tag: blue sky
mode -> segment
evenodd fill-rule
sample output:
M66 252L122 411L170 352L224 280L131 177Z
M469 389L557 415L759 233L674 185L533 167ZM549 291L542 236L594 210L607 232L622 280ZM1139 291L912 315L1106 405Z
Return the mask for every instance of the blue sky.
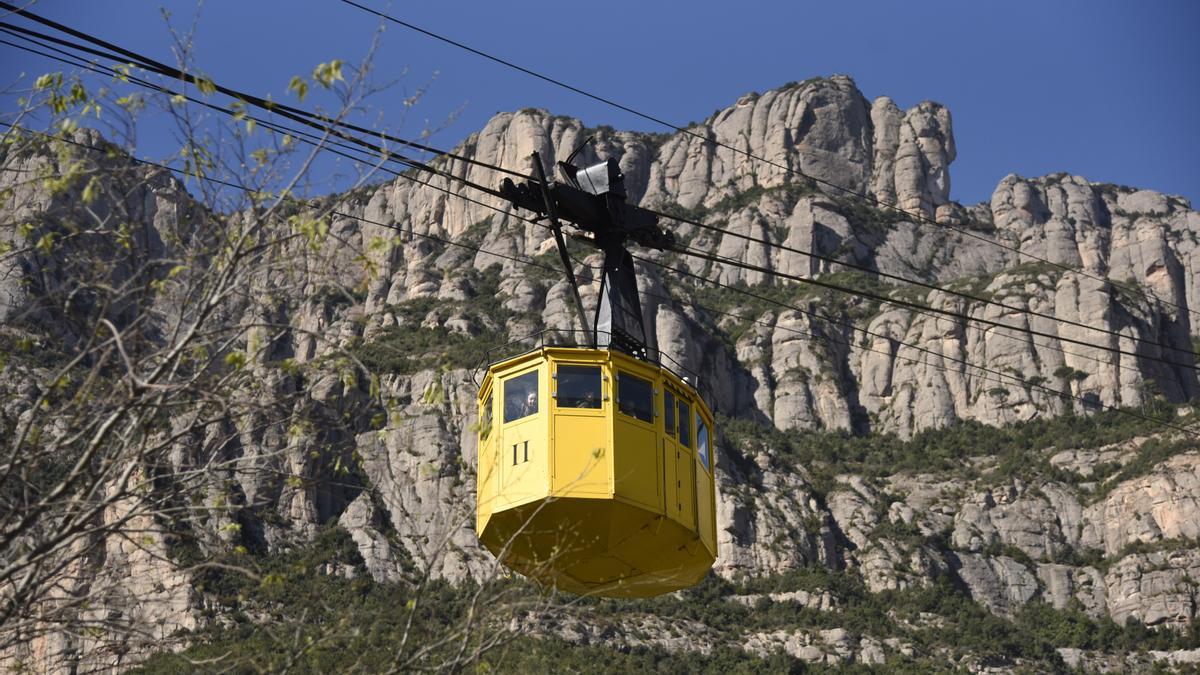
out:
M673 2L416 2L360 0L409 21L662 118L681 123L702 119L749 91L763 91L791 81L838 73L851 75L868 99L887 94L905 108L928 98L946 104L953 114L959 158L952 166L952 197L967 204L988 199L996 183L1010 171L1030 177L1064 170L1097 181L1112 182L1200 198L1200 79L1199 2L1013 1ZM370 122L380 121L398 133L411 135L461 109L457 120L434 137L433 144L451 147L498 111L537 107L619 128L663 131L652 124L391 24L375 59L376 79L399 83L374 98ZM334 57L353 62L363 57L379 20L336 0L210 0L200 8L196 34L197 62L217 81L283 99L288 79ZM168 61L170 42L159 7L166 6L176 24L188 25L198 6L190 0L164 2L39 0L32 10ZM61 68L1 45L0 81ZM154 156L167 152L169 138L151 125L139 139L139 154ZM420 105L403 120L398 114L402 100L433 79Z

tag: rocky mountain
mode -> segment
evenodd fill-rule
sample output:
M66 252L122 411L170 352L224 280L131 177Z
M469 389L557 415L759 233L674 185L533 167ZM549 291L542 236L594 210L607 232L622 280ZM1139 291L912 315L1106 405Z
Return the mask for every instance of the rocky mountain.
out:
M523 616L519 632L572 653L653 654L752 664L791 664L1130 669L1200 663L1195 621L1200 590L1200 457L1191 436L1153 421L1165 416L1186 427L1200 386L1192 359L1192 314L1200 299L1200 216L1183 198L1068 176L1004 177L988 203L965 206L950 200L950 166L956 155L950 112L932 101L903 111L887 96L869 102L849 78L835 75L748 95L683 134L625 133L532 109L499 114L455 151L489 164L525 170L531 152L562 161L590 135L582 159L615 158L625 173L631 201L791 248L784 250L678 223L671 228L688 246L803 279L826 279L910 303L894 305L817 290L800 282L656 251L638 268L651 347L698 377L722 420L717 442L719 559L704 591L646 603L584 605L564 615L559 604ZM509 205L443 178L397 178L278 210L278 223L258 232L251 212L218 213L169 175L110 152L99 162L102 196L87 176L56 188L27 176L62 177L103 140L82 130L61 151L6 151L0 164L5 228L0 266L0 312L7 355L0 376L0 433L24 439L59 366L90 340L105 289L223 270L220 254L193 255L213 222L260 239L270 232L295 232L283 258L305 261L248 273L207 320L241 326L212 371L243 373L242 404L253 401L260 413L172 440L153 491L200 490L206 515L185 524L117 502L91 517L138 531L136 539L107 531L52 585L62 597L103 585L104 597L72 612L95 620L82 634L35 615L10 624L4 663L39 670L109 669L139 662L154 651L249 643L224 630L281 616L261 587L229 595L193 557L237 553L269 561L343 532L353 544L303 573L363 581L380 594L423 577L470 589L495 577L494 562L473 537L476 364L502 345L541 330L573 327L565 281L524 261L556 262L548 231L518 218ZM115 313L127 326L150 314L147 344L171 344L172 318L192 315L195 299L165 282ZM87 210L117 215L60 248L40 245ZM1048 624L1077 630L993 651L970 630L1016 637ZM803 255L795 250L971 294L980 300L896 283ZM490 187L502 176L474 164L440 161L452 174ZM584 304L595 303L597 257L578 257ZM913 309L913 303L1013 326L1000 328ZM164 267L141 281L124 254ZM700 283L682 272L754 292L757 298ZM164 429L201 409L193 400ZM121 627L121 650L104 637Z

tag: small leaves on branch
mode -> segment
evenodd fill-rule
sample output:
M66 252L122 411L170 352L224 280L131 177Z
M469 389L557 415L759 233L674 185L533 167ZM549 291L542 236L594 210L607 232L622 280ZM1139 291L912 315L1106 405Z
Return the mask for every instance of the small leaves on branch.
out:
M324 89L331 89L336 82L345 82L342 70L343 62L337 58L329 62L323 62L317 65L312 72L311 81ZM289 82L287 90L295 95L299 101L303 102L309 91L308 81L298 75L292 77Z
M327 63L320 63L314 70L312 76L313 81L319 84L326 89L332 87L333 83L339 81L344 81L342 70L343 61L335 59Z

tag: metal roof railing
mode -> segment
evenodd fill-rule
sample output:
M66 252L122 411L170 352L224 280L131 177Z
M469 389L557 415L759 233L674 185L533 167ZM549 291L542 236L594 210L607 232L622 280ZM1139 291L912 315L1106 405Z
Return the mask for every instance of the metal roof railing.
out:
M579 333L590 337L592 332L579 329L555 329L547 328L512 340L503 344L487 349L472 372L472 379L476 386L480 385L478 374L499 362L547 348L559 347L592 348L590 340L578 340ZM680 379L711 399L711 392L705 392L699 373L685 366L676 359L658 350L647 347L645 360L668 370ZM603 349L613 349L626 353L612 345L597 347ZM530 345L522 349L512 349L520 345ZM610 335L607 331L600 334ZM670 365L663 363L664 358Z

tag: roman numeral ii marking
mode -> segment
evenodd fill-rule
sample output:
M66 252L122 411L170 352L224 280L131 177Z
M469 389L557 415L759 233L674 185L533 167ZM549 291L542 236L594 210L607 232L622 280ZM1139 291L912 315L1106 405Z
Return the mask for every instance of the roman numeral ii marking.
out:
M528 440L523 442L523 459L520 463L525 463L529 461L528 444ZM515 443L513 445L513 464L514 466L518 464L518 446L521 444Z

